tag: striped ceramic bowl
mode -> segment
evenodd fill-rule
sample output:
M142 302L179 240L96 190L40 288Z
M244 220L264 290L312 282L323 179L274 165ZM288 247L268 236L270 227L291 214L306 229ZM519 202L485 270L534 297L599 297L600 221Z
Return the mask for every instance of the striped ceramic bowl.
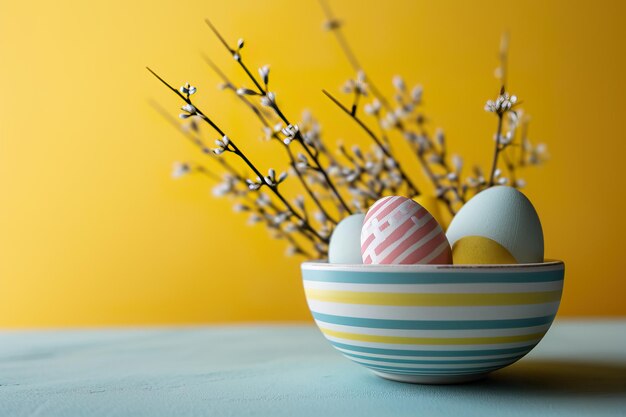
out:
M491 372L511 364L523 357L540 341L549 328L557 312L563 288L564 264L560 260L537 264L507 265L348 265L308 262L302 264L303 281L308 304L317 325L329 342L345 356L385 378L406 382L423 383L458 383L480 378Z

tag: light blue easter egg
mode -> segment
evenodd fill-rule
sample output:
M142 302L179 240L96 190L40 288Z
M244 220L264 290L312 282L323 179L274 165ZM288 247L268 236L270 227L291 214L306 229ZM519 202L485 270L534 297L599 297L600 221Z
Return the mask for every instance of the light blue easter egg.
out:
M360 213L348 216L339 222L332 234L329 245L329 262L340 264L362 264L361 247L361 231L365 218L365 214Z
M544 243L542 227L537 212L527 197L519 191L511 187L505 186L495 186L487 189L479 193L467 202L459 211L451 222L446 234L449 241L452 246L460 239L467 236L479 236L491 239L501 245L520 263L539 263L544 261Z

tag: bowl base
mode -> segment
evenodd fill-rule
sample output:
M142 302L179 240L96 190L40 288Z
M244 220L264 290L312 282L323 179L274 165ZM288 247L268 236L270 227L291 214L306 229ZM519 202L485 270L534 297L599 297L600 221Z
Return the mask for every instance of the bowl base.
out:
M466 375L408 375L394 374L373 370L369 370L378 376L390 380L400 382L418 384L435 384L439 385L452 384L458 384L476 381L485 378L489 373L485 373Z

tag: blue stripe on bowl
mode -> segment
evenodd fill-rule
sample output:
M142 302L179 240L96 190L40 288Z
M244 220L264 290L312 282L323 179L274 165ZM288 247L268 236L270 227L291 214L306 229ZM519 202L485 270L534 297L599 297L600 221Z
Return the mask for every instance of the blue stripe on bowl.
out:
M391 364L395 363L400 364L421 364L444 365L450 365L457 364L461 365L466 364L492 363L496 362L501 363L507 362L511 363L519 359L524 355L521 355L503 358L498 358L475 360L411 360L375 357L371 356L366 356L349 353L341 351L342 354L350 358L355 358L374 361L390 363Z
M382 369L377 369L373 367L369 368L369 370L381 373L398 375L417 376L458 376L469 375L480 375L495 371L496 369L476 371L478 372L471 371L469 372L459 371L450 372L438 371L429 372L421 371L416 372L404 371L393 371Z
M564 270L560 269L544 271L529 270L525 271L493 272L486 270L473 270L450 272L422 273L408 272L376 272L358 271L310 269L303 268L302 272L304 280L309 281L344 283L397 284L414 284L467 283L514 283L537 282L559 281L563 280Z
M444 374L456 374L467 373L471 374L489 372L502 367L502 365L485 367L467 368L447 368L443 369L431 368L409 368L375 365L370 365L361 363L357 363L371 369L381 370L382 371L392 373L408 373L427 374L431 373Z
M331 315L312 311L313 317L317 320L333 324L367 328L412 330L464 330L487 329L501 329L520 328L538 326L552 323L554 315L520 319L486 320L404 320L382 319L361 318Z
M392 349L374 348L347 344L329 340L332 345L336 347L357 352L401 356L421 356L444 357L483 356L509 354L514 354L516 353L525 354L534 347L536 343L525 346L512 348L481 350L455 350L451 351L441 350L408 350Z

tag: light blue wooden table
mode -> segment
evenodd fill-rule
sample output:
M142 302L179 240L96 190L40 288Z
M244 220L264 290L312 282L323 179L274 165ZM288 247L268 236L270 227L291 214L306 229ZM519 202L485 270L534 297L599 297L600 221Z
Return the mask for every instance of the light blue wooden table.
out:
M0 416L151 416L335 416L534 416L626 416L626 321L567 322L557 321L544 340L528 357L480 382L455 386L425 386L396 383L379 378L342 357L328 345L316 328L309 326L271 326L203 327L106 330L0 332Z

